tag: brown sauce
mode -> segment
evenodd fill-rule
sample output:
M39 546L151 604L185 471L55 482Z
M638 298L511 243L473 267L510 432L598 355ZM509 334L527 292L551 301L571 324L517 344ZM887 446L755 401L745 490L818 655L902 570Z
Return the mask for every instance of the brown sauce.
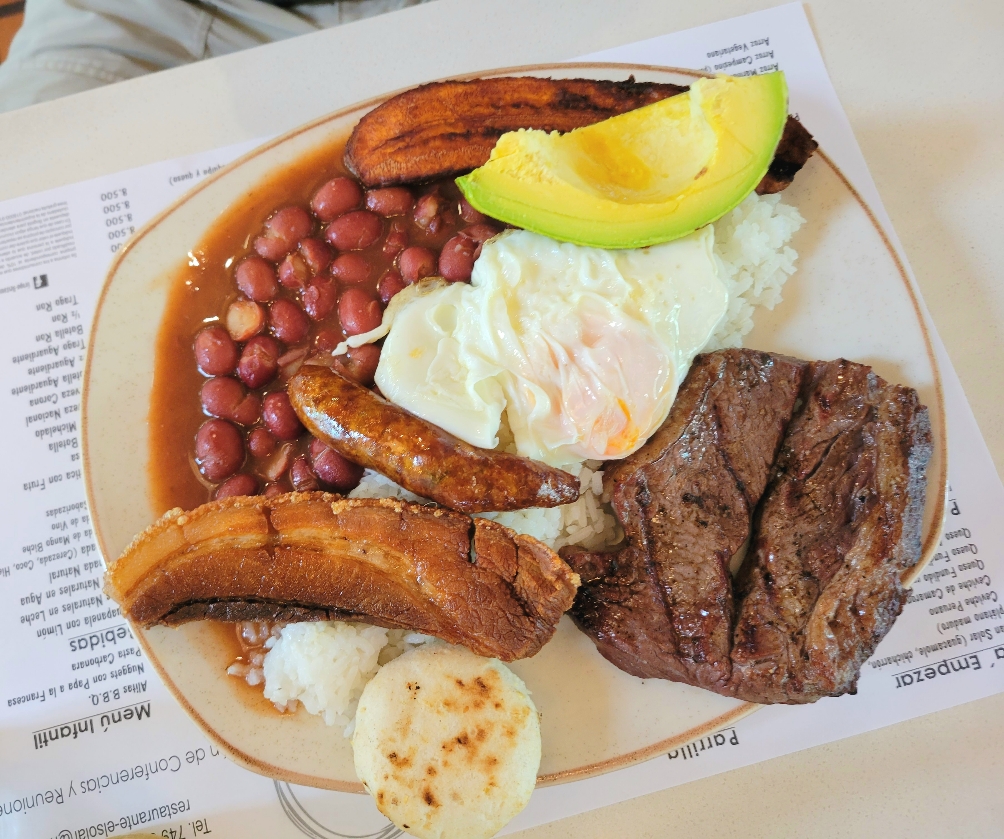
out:
M313 193L331 178L348 175L342 163L345 138L318 148L257 185L222 214L188 256L179 254L185 260L171 279L168 299L157 337L154 377L149 414L149 481L152 498L158 514L177 506L189 510L211 499L218 486L201 476L195 458L194 437L206 419L199 393L207 378L197 368L193 348L194 337L209 323L223 323L229 304L241 297L234 280L235 268L245 256L254 255L253 244L267 219L278 209L292 204L308 209ZM358 252L371 266L370 279L355 286L377 297L379 278L395 267L398 255L385 253L386 238L391 230L406 231L408 244L426 247L436 253L463 227L458 190L451 180L413 188L416 200L429 193L442 197L444 209L441 225L420 225L413 214L380 220L384 230L376 243ZM287 351L303 346L313 353L323 340L328 347L333 337L345 337L336 309L321 321L311 321L307 338L295 347L282 346ZM248 452L242 470L257 477L259 492L265 482L261 477L262 465ZM285 387L278 379L253 392L261 396ZM297 454L305 455L311 438L304 432L295 443ZM298 294L281 286L278 296L301 305ZM313 237L324 240L326 224L314 218ZM247 450L247 435L263 421L240 429ZM288 474L276 486L283 491L292 489Z

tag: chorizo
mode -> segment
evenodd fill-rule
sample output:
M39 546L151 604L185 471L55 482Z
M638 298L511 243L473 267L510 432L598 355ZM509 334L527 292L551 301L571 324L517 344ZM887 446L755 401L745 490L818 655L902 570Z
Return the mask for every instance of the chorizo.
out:
M567 472L515 455L474 447L427 421L408 412L325 366L305 365L288 383L288 392L294 410L311 433L350 460L384 474L409 491L454 510L471 513L557 506L575 501L579 495L579 479Z

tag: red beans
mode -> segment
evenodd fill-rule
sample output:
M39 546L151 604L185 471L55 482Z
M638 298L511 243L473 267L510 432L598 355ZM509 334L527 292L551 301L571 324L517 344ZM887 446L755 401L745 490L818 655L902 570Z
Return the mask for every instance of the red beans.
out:
M224 328L217 326L211 326L200 331L196 336L194 342L194 349L198 368L204 375L211 376L225 375L233 372L238 363L239 351L233 340Z
M328 242L340 251L359 250L367 248L379 239L383 228L380 217L366 210L357 210L346 214L333 221L326 229L326 237Z
M232 410L244 397L245 391L242 385L234 379L227 377L220 377L207 380L203 385L200 394L203 411L211 416L228 418Z
M254 247L259 256L276 263L296 247L299 240L309 235L313 227L313 221L307 211L298 206L289 206L279 210L266 221L264 234L255 240Z
M306 288L313 274L306 260L298 252L287 255L280 264L278 270L279 281L283 287L296 291L301 291Z
M257 458L262 459L268 457L275 450L276 444L275 438L264 428L259 427L252 430L248 436L248 447L252 455Z
M238 376L243 383L253 390L265 385L274 378L278 370L278 359L281 354L281 348L276 340L268 336L262 335L253 338L246 344L240 358L237 368Z
M466 282L470 279L475 260L479 256L482 245L499 232L493 225L481 223L469 226L446 242L441 251L438 262L439 275L452 282L462 281Z
M232 303L228 308L225 320L227 331L233 340L243 342L261 332L265 323L265 314L261 306L249 300L239 299Z
M264 496L269 498L284 494L287 491L278 484L274 483L270 483L266 485L263 494Z
M408 245L408 241L407 223L402 219L394 219L391 223L389 232L385 238L382 248L382 251L387 257L392 258L402 252Z
M280 207L251 238L250 253L236 253L232 266L233 293L221 295L226 302L195 339L196 362L204 375L199 399L207 417L195 440L195 464L215 488L214 497L326 488L344 493L356 486L364 470L311 436L304 429L290 403L285 386L312 354L318 354L347 378L372 388L382 352L377 345L363 345L334 358L329 353L346 338L379 328L386 305L409 284L439 274L451 281L468 280L483 243L498 232L500 224L478 212L460 196L455 184L447 180L414 190L406 187L364 188L350 177L336 177L321 186L310 199L310 211L296 206Z
M383 275L378 284L378 291L381 301L386 304L400 291L407 285L398 271L390 270Z
M459 235L472 241L479 245L484 243L499 233L501 230L490 224L474 224L462 230Z
M417 246L413 246L405 249L400 255L398 264L401 276L409 285L425 277L435 275L437 268L437 256L428 248Z
M304 292L302 298L303 306L307 314L315 321L323 320L334 310L338 297L337 286L332 280L324 278L315 278Z
M336 369L348 378L364 386L370 386L373 381L380 357L380 348L372 344L367 344L355 348L351 348L343 355L335 357L334 362Z
M273 302L270 308L269 317L273 333L278 339L287 344L296 344L305 338L309 330L310 323L306 314L299 306L285 299L280 299Z
M261 402L258 397L252 394L247 394L243 386L235 379L228 377L218 377L207 380L203 385L200 396L204 412L211 416L231 420L245 426L253 425L261 415Z
M278 359L279 371L280 379L284 382L296 374L306 357L308 352L308 346L303 346L289 351Z
M311 272L315 275L321 274L328 266L332 258L331 250L324 242L315 238L304 238L300 244L300 252Z
M480 257L483 246L485 243L501 232L500 229L490 224L476 224L464 229L460 235L475 242L476 246L473 254L475 261Z
M290 469L290 478L295 490L300 491L312 491L319 489L319 483L317 477L312 470L305 457L301 456L295 459Z
M331 265L331 275L342 282L350 284L358 284L365 283L371 277L371 263L359 254L350 252L338 256Z
M279 449L267 462L264 466L262 473L266 480L270 482L278 481L290 468L294 458L295 452L294 444L286 442Z
M279 391L268 394L264 399L262 405L262 415L265 426L272 435L280 440L288 441L295 440L301 432L303 428L295 412L285 391Z
M477 246L474 241L458 234L445 243L440 254L438 262L439 273L443 278L452 282L465 281L470 279L475 259L474 252Z
M260 257L248 257L237 266L235 277L237 286L242 293L250 299L259 302L266 302L274 298L278 291L278 282L275 270L270 264Z
M310 458L314 473L325 483L337 491L344 493L349 491L357 486L363 474L363 468L347 459L315 438L310 441L309 450Z
M342 293L338 301L338 312L341 325L346 334L350 336L370 331L381 324L383 307L381 303L366 292L357 288L350 288Z
M224 480L234 474L244 462L245 455L243 441L240 433L234 425L219 419L210 419L202 425L196 435L195 445L196 461L203 475L209 480L215 482Z
M278 263L284 257L287 252L286 245L283 241L273 238L265 236L259 236L254 240L253 247L256 253L262 258L274 263Z
M276 238L284 239L292 244L309 235L314 223L307 211L300 206L290 206L279 210L266 222L266 235L272 235Z
M256 423L261 418L262 412L262 403L260 398L253 394L247 394L242 401L233 408L230 419L244 426L250 426Z
M319 352L329 352L337 347L342 342L343 337L340 331L333 329L323 329L318 331L314 343L315 349Z
M311 208L318 218L325 222L329 222L343 214L358 207L363 198L361 188L353 179L346 177L339 177L331 180L318 189L311 200Z
M365 200L365 207L379 215L384 217L401 216L406 214L412 209L413 197L410 191L403 187L390 187L386 188L371 190L366 193Z
M465 221L472 224L486 221L488 217L477 210L468 202L466 198L461 197L459 204L459 209L460 217Z
M258 490L258 482L253 476L246 474L239 474L230 478L221 485L217 490L215 495L216 499L238 496L252 496L257 494Z
M418 226L433 234L439 231L444 221L443 214L445 203L437 193L430 193L420 197L415 205L413 219Z

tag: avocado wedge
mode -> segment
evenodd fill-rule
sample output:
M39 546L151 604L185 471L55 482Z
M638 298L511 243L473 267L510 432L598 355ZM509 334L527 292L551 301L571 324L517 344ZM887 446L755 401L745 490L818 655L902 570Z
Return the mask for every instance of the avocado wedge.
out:
M497 219L558 239L578 244L608 248L644 247L682 237L729 212L751 193L767 172L787 121L787 86L782 72L739 78L722 76L697 80L687 92L564 134L522 129L501 135L487 163L456 181L472 206Z

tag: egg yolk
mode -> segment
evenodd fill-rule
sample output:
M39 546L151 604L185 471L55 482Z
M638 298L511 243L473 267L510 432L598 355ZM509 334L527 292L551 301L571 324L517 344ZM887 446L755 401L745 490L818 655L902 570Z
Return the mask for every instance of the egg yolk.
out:
M505 232L484 246L469 285L422 281L396 295L379 330L349 340L354 346L386 335L375 383L388 399L478 447L496 447L504 412L519 454L562 468L585 460L621 458L637 450L667 417L681 379L725 313L729 299L713 254L714 232L710 226L675 241L643 249L611 251L558 242L527 231Z

